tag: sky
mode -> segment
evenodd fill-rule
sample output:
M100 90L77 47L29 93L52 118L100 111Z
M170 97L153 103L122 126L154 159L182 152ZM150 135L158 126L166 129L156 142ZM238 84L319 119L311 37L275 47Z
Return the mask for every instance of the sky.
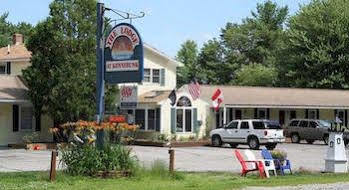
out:
M197 42L200 47L208 40L219 36L220 29L224 27L227 22L240 23L242 19L251 16L251 11L255 11L257 3L263 3L265 0L99 0L107 7L137 14L141 12L145 12L145 17L133 20L132 23L141 34L143 41L174 58L182 43L189 39ZM25 21L34 25L48 16L49 12L49 5L52 0L0 0L0 15L5 12L9 12L8 20L13 23ZM291 16L299 10L299 6L308 4L311 0L273 0L280 6L288 6ZM108 13L106 15L115 19L120 18L115 14Z

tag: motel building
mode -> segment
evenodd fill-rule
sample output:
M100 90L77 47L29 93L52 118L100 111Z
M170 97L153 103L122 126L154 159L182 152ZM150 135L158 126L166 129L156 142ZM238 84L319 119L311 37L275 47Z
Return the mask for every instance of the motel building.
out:
M168 97L172 90L176 88L176 76L177 68L183 65L155 48L144 44L144 79L141 83L133 84L122 84L118 86L129 85L138 87L138 100L137 107L129 109L120 110L140 126L135 138L152 139L158 134L164 134L168 136L175 134L177 138L197 136L201 138L211 129L217 128L234 119L246 119L255 118L277 120L283 125L287 124L292 118L307 118L333 120L337 117L348 125L349 91L343 90L309 89L283 88L226 86L200 85L201 95L194 101L188 91L188 86L184 85L175 91L177 99L174 106L171 106L171 102ZM53 120L44 115L39 118L34 118L33 107L26 94L28 90L21 76L22 70L30 65L31 54L25 47L23 43L23 36L19 34L13 34L13 45L6 47L0 48L0 146L6 146L10 144L22 143L24 136L36 132L40 136L34 141L45 142L53 142L52 136L49 132L49 128L53 126ZM213 109L211 97L218 88L222 91L224 99L218 112Z

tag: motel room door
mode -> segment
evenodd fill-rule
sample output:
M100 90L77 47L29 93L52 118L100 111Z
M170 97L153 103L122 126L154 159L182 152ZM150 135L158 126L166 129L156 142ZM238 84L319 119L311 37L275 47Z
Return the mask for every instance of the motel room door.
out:
M284 110L280 110L279 113L279 122L281 126L285 125L285 111Z

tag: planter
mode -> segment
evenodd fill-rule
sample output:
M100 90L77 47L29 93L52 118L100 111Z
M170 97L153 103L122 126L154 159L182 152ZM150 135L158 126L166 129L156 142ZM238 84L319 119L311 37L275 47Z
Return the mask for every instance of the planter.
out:
M24 149L22 148L29 150L47 150L56 149L57 147L56 143L29 143L25 144L9 144L8 146L9 148L18 149Z
M112 170L114 171L99 171L96 175L96 177L103 178L113 178L128 177L131 175L131 171L116 171Z

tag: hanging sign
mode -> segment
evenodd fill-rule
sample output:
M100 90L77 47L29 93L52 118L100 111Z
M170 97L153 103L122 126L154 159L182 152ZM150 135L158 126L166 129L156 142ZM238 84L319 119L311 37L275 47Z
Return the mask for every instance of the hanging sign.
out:
M125 108L136 108L137 106L138 95L137 90L137 86L122 86L120 89L120 106L122 109Z
M143 79L143 44L140 36L137 30L131 25L127 23L122 23L115 26L111 31L106 39L105 44L105 81L112 84L121 83L128 83L141 82Z

